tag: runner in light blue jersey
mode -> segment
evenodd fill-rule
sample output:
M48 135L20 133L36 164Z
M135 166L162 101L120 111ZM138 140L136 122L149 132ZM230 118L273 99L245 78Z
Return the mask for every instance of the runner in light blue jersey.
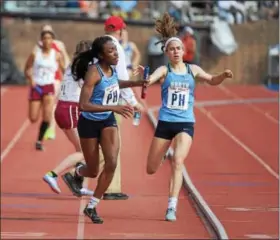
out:
M192 73L190 66L186 64L186 71L179 73L177 73L172 69L170 63L165 67L167 67L167 74L163 83L162 84L161 89L162 101L162 105L159 112L159 120L169 122L185 122L194 123L195 119L193 110L194 102L194 96L195 80Z
M103 36L95 39L92 44L91 49L78 55L74 60L71 69L75 80L84 79L84 83L81 90L79 105L81 112L77 126L80 139L81 147L87 165L79 165L76 169L75 173L79 178L87 177L94 178L99 175L96 188L91 199L84 210L84 214L90 218L93 223L103 223L103 221L98 215L96 211L96 207L102 197L110 184L114 175L117 162L117 157L119 149L119 135L116 121L113 111L127 118L133 117L133 107L129 105L118 105L119 93L119 88L124 88L144 85L145 81L123 81L118 79L114 66L118 63L118 53L116 47L111 37L107 36ZM103 171L99 174L99 143L104 156L105 164ZM79 179L76 177L67 183L73 188L79 184ZM98 59L98 64L89 65L94 58Z
M118 79L116 71L114 67L112 67L112 75L108 77L104 74L99 64L97 62L96 67L96 68L101 78L100 82L96 85L91 96L90 101L92 104L103 105L118 105L119 95L120 91L119 90L119 86ZM106 111L104 112L82 112L81 114L86 118L92 120L98 121L107 119L112 113L112 111Z
M195 80L205 82L211 85L217 85L221 83L227 78L232 78L233 74L230 70L226 70L220 74L216 75L211 75L205 72L197 65L186 65L183 61L183 55L185 50L180 38L174 37L177 33L176 27L173 20L166 12L162 18L156 21L156 29L163 39L163 50L169 60L168 66L162 66L155 70L149 77L149 85L159 81L161 84L161 90L162 104L159 113L159 119L153 140L150 147L147 163L147 174L154 174L158 169L173 139L174 141L174 153L172 161L172 175L170 180L169 199L165 219L168 221L176 221L176 213L178 197L180 190L182 186L184 161L188 155L192 142L194 131L194 127L195 119L193 110L194 106L194 102ZM141 65L134 73L136 76L139 72L143 73L143 68Z

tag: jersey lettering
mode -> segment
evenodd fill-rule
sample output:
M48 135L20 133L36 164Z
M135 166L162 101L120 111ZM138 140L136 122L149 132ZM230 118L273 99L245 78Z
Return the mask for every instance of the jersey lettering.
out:
M74 83L69 81L63 81L61 85L61 91L63 95L69 95L73 94L71 95L75 94L76 87Z
M66 95L66 86L64 82L61 86L61 91L62 95Z
M118 84L113 84L115 85L112 85L106 88L105 90L102 104L105 105L116 105L118 104L119 96L119 88Z
M167 103L167 107L171 109L186 110L188 109L189 95L189 88L170 88L169 86L168 91L168 96Z
M40 68L39 71L39 76L41 80L41 81L45 82L49 82L50 76L50 72L45 68Z

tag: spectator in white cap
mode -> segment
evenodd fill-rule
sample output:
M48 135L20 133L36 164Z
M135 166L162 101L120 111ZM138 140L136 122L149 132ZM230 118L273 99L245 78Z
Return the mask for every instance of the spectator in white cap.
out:
M189 35L194 35L194 31L191 27L187 26L185 27L184 28L184 32L191 34Z

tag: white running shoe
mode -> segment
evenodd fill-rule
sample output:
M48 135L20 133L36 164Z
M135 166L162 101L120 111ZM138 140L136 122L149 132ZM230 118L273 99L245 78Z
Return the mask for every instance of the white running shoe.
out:
M170 221L172 222L176 221L176 212L175 208L168 208L166 212L165 219L166 221Z
M94 192L86 188L81 188L80 191L81 195L84 196L92 196Z
M43 178L43 179L50 187L54 192L58 194L62 192L61 191L59 187L58 188L57 177L53 177L48 175L47 173Z

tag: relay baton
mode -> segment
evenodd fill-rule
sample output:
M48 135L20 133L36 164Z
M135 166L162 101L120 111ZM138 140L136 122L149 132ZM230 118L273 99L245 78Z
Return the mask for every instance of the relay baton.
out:
M34 87L35 91L37 91L41 96L43 93L43 92L41 88L37 85Z
M149 73L150 68L147 66L144 68L144 80L147 80ZM141 98L144 99L146 98L146 95L147 87L143 85L142 89Z

